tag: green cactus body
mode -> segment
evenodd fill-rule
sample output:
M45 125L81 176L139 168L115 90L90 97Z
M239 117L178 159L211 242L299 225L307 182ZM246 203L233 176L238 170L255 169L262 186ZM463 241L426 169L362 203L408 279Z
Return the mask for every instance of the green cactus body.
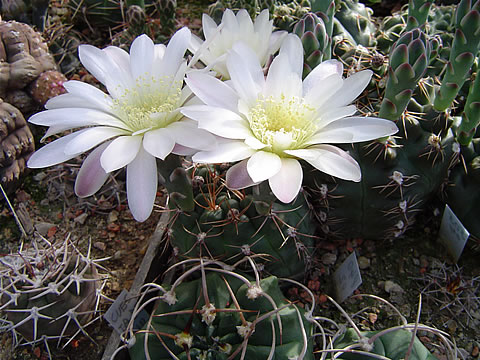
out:
M130 350L131 359L171 359L173 354L179 359L240 359L265 360L273 353L272 359L300 358L304 354L303 360L313 359L313 348L311 339L312 325L304 319L304 311L286 302L278 286L277 278L269 277L257 283L253 282L247 284L236 277L223 273L216 273L212 270L208 272L204 278L182 283L175 288L176 302L170 305L160 299L148 327L136 335L135 344ZM204 292L206 287L208 294L208 304ZM308 339L302 339L302 332Z
M313 245L313 235L315 228L311 219L308 206L302 194L292 204L282 204L261 198L257 195L228 191L222 184L222 180L215 169L208 167L201 167L192 174L195 193L195 209L191 211L178 211L173 216L169 232L169 240L181 257L207 256L221 259L231 264L235 263L246 255L263 254L265 269L268 273L283 277L300 276L304 273L306 265L310 257L310 250ZM264 194L270 191L263 188L260 193Z
M83 326L94 317L98 306L102 277L97 271L98 265L90 258L81 254L67 239L61 246L49 244L36 244L34 248L4 257L0 260L0 310L4 311L9 322L7 329L20 333L25 339L34 342L54 339L59 342L66 337L72 338L79 333L86 333Z
M380 355L393 360L399 360L404 358L412 339L412 332L403 329L386 332L374 340L372 349L366 352L361 346L357 346L354 350L365 351L362 353L342 353L337 359L361 360L365 360L374 358L365 353ZM416 336L411 351L408 358L414 360L434 360L436 359L421 342ZM360 342L359 336L353 329L349 328L340 339L337 340L334 345L336 349L344 349ZM369 331L360 333L364 336L369 339L379 333L379 331Z
M448 113L436 110L434 104L437 87L433 76L441 79L443 66L435 65L445 61L444 54L436 37L442 33L433 24L429 29L435 33L425 33L419 28L406 32L405 14L386 19L389 24L380 25L377 33L378 47L370 50L360 46L353 46L348 42L337 38L336 54L347 64L349 73L369 67L375 72L371 82L357 106L363 113L370 114L379 111L378 116L395 121L400 131L395 136L367 143L343 146L357 161L361 167L362 179L360 183L337 180L315 171L307 179L312 201L316 208L321 230L331 237L363 237L375 239L395 238L401 236L415 222L415 217L448 181L449 171L454 164L457 155L455 139L451 130L452 118ZM392 39L384 36L386 27L392 29L398 26L400 34L396 34L397 41L393 43ZM380 61L375 60L389 57L389 63L387 67ZM381 48L390 50L389 54L382 53ZM444 13L451 14L451 8ZM430 69L431 64L435 64L434 69Z
M241 0L217 0L217 1L208 6L208 15L218 23L220 23L222 19L223 13L226 9L230 9L236 11L242 9L246 9L253 20L263 9L268 9L271 14L274 13L275 0L259 0L255 1Z

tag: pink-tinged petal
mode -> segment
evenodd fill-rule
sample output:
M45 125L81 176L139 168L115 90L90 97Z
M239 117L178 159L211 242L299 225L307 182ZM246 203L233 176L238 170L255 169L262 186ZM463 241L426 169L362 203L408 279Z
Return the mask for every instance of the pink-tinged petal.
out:
M302 78L303 66L304 59L303 58L303 48L302 43L300 39L297 35L293 34L288 34L284 40L281 47L279 55L287 55L290 65L290 71L294 72L300 79Z
M361 180L361 171L357 162L346 152L334 146L328 145L319 145L306 149L284 151L290 155L295 156L306 161L319 170L333 176L346 180L358 182Z
M186 82L188 86L196 96L202 100L206 105L223 108L234 111L237 109L238 97L231 87L227 85L222 81L208 74L199 72L191 72L187 77Z
M73 139L78 136L82 134L85 130L81 130L62 137L44 146L35 152L28 160L27 165L30 168L40 168L47 167L58 164L64 162L73 158L80 154L66 154L65 151L66 148Z
M226 183L227 187L233 190L239 190L256 184L250 177L247 170L247 160L243 160L229 168L226 174Z
M135 220L142 222L146 220L152 212L157 190L158 182L157 167L155 158L141 148L140 148L137 155L133 161L128 164L127 169L127 196L129 208Z
M142 141L142 136L121 136L112 141L108 147L104 151L101 157L101 164L106 172L111 172L119 169L127 165L133 161L136 157L141 147Z
M85 158L79 171L75 183L75 194L81 198L90 196L96 193L103 185L109 176L101 166L100 159L102 153L109 144L107 141L106 143L102 144L96 148Z
M255 150L252 149L242 141L230 141L232 142L219 143L214 151L205 151L197 152L192 158L194 162L201 163L214 163L233 162L245 159L249 157L255 153Z
M202 129L199 129L196 124L194 124L184 121L178 121L168 125L167 129L170 131L171 136L174 138L175 142L181 145L193 148L200 150L208 151L214 149L216 145L216 141L215 136L208 132Z
M143 146L145 150L155 157L164 160L172 151L175 145L175 141L172 135L167 128L160 128L155 130L149 131L144 134L143 142Z
M393 121L378 118L364 117L347 117L332 122L323 128L308 141L307 144L324 143L351 143L367 141L395 134L399 130Z
M132 43L130 50L130 70L132 74L134 79L138 79L140 77L145 77L146 72L148 74L152 68L152 64L154 57L154 43L147 35L143 34L135 39Z
M340 61L336 60L326 60L321 63L312 70L303 81L304 94L308 93L310 90L318 84L321 84L323 80L332 75L336 74L341 77L343 73L343 65Z
M87 129L81 134L74 138L68 145L65 150L65 154L75 154L82 153L91 149L99 144L116 136L122 135L126 135L126 132L124 130L115 128L107 127L94 127Z
M301 165L296 159L282 158L282 166L279 172L275 175L269 178L269 184L272 191L277 198L284 203L289 203L295 199L299 192L302 184L303 177L303 173Z
M353 102L364 90L368 85L372 76L373 72L370 70L364 70L356 73L343 80L343 85L341 89L336 92L332 98L331 102L329 102L329 106L334 107L338 107L347 105Z
M249 174L253 181L260 182L270 178L279 172L281 168L282 164L281 160L279 156L273 153L264 151L258 151L249 158L247 165L247 169Z
M183 156L191 156L197 153L199 151L179 144L175 144L175 145L172 151L173 154Z

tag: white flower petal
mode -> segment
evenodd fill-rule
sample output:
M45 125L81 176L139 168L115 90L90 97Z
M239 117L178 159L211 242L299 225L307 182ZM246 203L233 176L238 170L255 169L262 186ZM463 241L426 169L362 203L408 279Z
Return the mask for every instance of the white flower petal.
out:
M214 136L210 133L202 129L200 129L194 124L184 121L178 121L170 124L167 128L177 144L200 150L208 151L213 149L216 145L216 140Z
M109 62L107 54L100 49L88 44L78 46L78 51L80 60L83 65L99 82L104 83L106 78L105 69L109 67Z
M248 34L253 34L254 30L253 22L252 21L246 9L241 9L237 12L236 17L239 29L244 32Z
M159 72L158 76L173 76L176 74L177 70L184 59L185 52L190 42L191 34L189 28L183 27L174 34L170 40L168 44L163 58L162 63L158 70ZM155 69L153 69L153 70L155 74Z
M33 115L29 120L32 124L47 126L52 126L56 128L56 133L70 129L78 128L87 126L100 125L120 128L128 130L123 122L117 118L111 115L101 111L93 109L81 108L63 108L59 109L54 109L41 112Z
M279 172L275 175L269 178L269 184L272 191L277 198L284 203L289 203L295 199L299 192L302 184L303 177L303 173L301 165L296 159L282 158L282 166Z
M299 37L295 34L288 34L284 40L280 49L279 55L285 55L288 57L291 71L297 74L300 79L302 78L303 66L304 59L303 58L303 48L302 43Z
M271 36L270 36L268 49L267 54L273 54L277 52L280 48L282 43L288 34L286 31L274 31L276 32L272 32ZM268 15L267 18L268 20Z
M44 146L35 152L28 160L27 165L30 168L41 168L50 166L58 164L73 158L80 154L66 154L65 150L69 143L77 136L81 135L85 130L81 130L62 137Z
M265 9L261 11L261 12L256 18L254 24L254 29L256 33L263 37L271 33L273 28L273 21L269 21L269 13L268 9Z
M343 73L343 65L340 61L336 60L326 60L321 63L314 68L307 76L304 80L303 85L304 90L304 94L308 93L310 90L312 88L318 84L322 83L323 80L332 75L336 74L341 77Z
M236 18L232 10L228 9L226 9L223 14L221 23L223 23L226 32L230 34L235 34L235 33L238 29L238 23Z
M250 177L247 170L247 160L243 160L229 168L226 174L226 183L227 187L233 190L239 190L256 184Z
M197 153L199 151L195 149L194 149L184 146L177 144L176 143L172 151L173 154L183 156L191 156Z
M71 107L82 107L96 109L106 112L111 112L111 108L113 104L111 97L96 87L87 83L84 83L80 81L70 80L63 84L64 88L68 91L68 93L57 96L47 101L45 108L48 109Z
M104 150L109 145L109 142L104 143L96 148L85 158L79 171L75 183L75 194L81 198L90 196L94 194L103 186L109 175L102 167L100 161L100 157Z
M143 142L144 149L152 155L162 160L164 160L172 151L175 145L175 141L170 132L167 128L161 128L146 132L144 135Z
M191 72L187 77L186 82L188 86L196 96L200 98L205 104L212 106L225 108L234 111L237 109L238 97L231 87L213 76L199 72Z
M245 138L245 143L253 149L258 150L262 149L268 146L268 145L263 143L255 137L253 136L249 136Z
M163 58L166 50L166 46L163 44L155 44L154 47L154 63L156 63L160 62Z
M319 170L333 176L346 180L358 182L361 180L361 171L357 162L346 152L334 146L328 145L319 145L306 149L284 151L293 156L303 159Z
M342 88L335 93L329 105L329 106L334 107L338 107L347 105L354 101L364 90L368 85L372 76L373 72L370 70L363 70L356 73L345 79L344 79Z
M208 15L204 13L202 16L202 28L205 38L207 39L213 36L217 30L217 25L213 19Z
M142 136L121 136L112 141L108 147L104 151L101 157L101 164L106 172L111 172L115 170L119 169L127 165L133 161L136 157L141 147L142 141Z
M356 113L357 109L355 105L350 105L338 108L329 108L327 103L326 106L326 111L323 111L323 109L320 109L317 114L319 116L318 123L318 127L323 127L327 125L332 122L345 117L351 116Z
M271 96L278 98L283 95L288 97L295 96L302 96L302 84L301 79L292 70L288 57L285 54L276 56L271 65L267 75L264 96Z
M279 156L273 153L264 151L258 151L252 155L248 161L247 165L247 169L249 174L253 181L258 182L268 179L276 174L280 171L282 164L281 160Z
M201 163L214 163L233 162L245 159L249 157L256 152L243 142L241 141L229 141L231 142L218 143L216 149L212 151L202 151L195 154L192 159L194 162Z
M126 135L125 131L121 129L108 127L95 127L86 129L82 134L80 134L71 141L65 151L66 154L75 154L82 153L91 149L101 143L116 136L122 135Z
M366 117L347 117L332 122L323 128L307 142L308 144L321 143L350 143L367 141L395 134L399 130L393 121L378 118Z
M129 208L135 220L142 222L148 219L152 211L156 195L158 183L157 167L155 158L141 148L140 148L137 155L133 161L128 164L127 169L127 196Z
M246 42L242 41L237 41L233 46L233 50L232 52L240 54L241 58L245 65L246 69L251 76L254 83L256 84L257 88L261 89L264 85L265 81L264 73L257 54L255 52Z
M246 63L251 63L255 60L251 59L248 61L244 59L249 56L254 56L256 59L256 55L251 51L246 51L246 47L240 47L237 49L246 53L235 51L230 52L227 58L227 68L231 78L233 87L234 87L240 97L250 105L254 104L257 98L257 96L263 85L255 83L255 76L249 72L249 68Z
M138 79L141 77L145 77L145 75L149 73L152 67L152 63L154 58L154 43L147 35L143 34L135 39L132 43L130 50L130 70L132 74L134 79Z
M314 86L309 88L307 91L303 90L305 101L310 104L318 108L321 107L325 107L331 110L330 101L331 97L334 96L337 91L341 89L343 85L343 81L341 77L336 74L332 74L321 81Z

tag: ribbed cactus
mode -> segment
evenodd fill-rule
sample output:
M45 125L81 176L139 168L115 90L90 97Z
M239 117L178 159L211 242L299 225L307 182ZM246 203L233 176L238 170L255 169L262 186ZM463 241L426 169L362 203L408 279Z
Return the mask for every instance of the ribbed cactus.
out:
M88 336L85 327L91 322L98 319L97 312L101 293L102 283L106 278L97 271L102 268L91 256L90 250L84 256L68 238L60 244L53 244L44 239L33 242L30 248L22 247L18 252L0 258L0 310L6 314L6 320L2 329L17 332L31 343L50 340L56 340L59 344L66 338L69 342L77 335L81 333Z
M415 216L447 182L448 175L458 156L458 146L451 128L454 119L445 109L453 105L451 100L441 100L446 106L438 107L438 97L445 98L448 91L437 85L435 78L439 79L443 87L454 82L450 69L454 69L453 59L469 58L480 37L468 36L466 45L460 41L468 19L470 33L476 33L480 28L476 23L477 5L464 0L457 8L433 6L432 13L427 12L428 3L411 0L410 5L415 8L395 17L385 19L374 34L379 46L371 50L352 45L337 36L334 54L341 57L347 65L350 74L364 68L371 68L376 74L361 101L364 113L378 112L378 116L395 121L400 130L396 136L353 146L345 145L344 149L350 152L360 164L362 171L362 182L355 183L332 179L314 171L310 180L312 199L316 204L317 216L325 233L332 236L361 236L381 239L401 236L415 220ZM470 92L469 108L465 113L476 113L475 85L468 91L469 80L464 86L465 76L471 68L467 63L461 74L457 72L454 99L460 88L463 97ZM425 19L427 14L429 19L439 18L443 21L439 24L430 21L408 31L408 15L418 21ZM449 21L451 12L455 10L457 31L454 39L445 36L445 28L452 25ZM466 121L462 125L463 132L471 136L476 123ZM452 111L459 112L465 103L458 97L456 107ZM448 51L449 42L461 42ZM347 8L356 8L352 2ZM387 29L396 29L389 33ZM388 59L387 66L383 59Z
M283 359L313 359L312 325L307 319L305 311L286 301L278 285L278 278L272 277L252 281L225 264L211 260L193 260L194 265L170 285L146 284L148 291L159 290L160 295L155 297L156 306L145 328L139 331L128 340L128 344L134 344L129 350L132 359L156 359L160 360L173 358L186 359L242 359L263 360L268 358ZM193 280L187 281L187 277L194 276Z
M169 226L168 239L181 259L202 256L219 259L233 265L246 255L258 254L256 261L267 273L282 277L302 277L310 259L315 228L309 208L302 194L291 204L278 203L268 197L269 190L262 187L258 193L247 191L229 191L223 184L224 180L219 167L201 166L192 171L190 177L193 184L195 206L193 210L187 204L188 196L186 191L181 190L182 169L178 168L168 177L170 182L166 184L173 202L184 201L180 204L185 210L175 209ZM190 182L183 184L188 187Z

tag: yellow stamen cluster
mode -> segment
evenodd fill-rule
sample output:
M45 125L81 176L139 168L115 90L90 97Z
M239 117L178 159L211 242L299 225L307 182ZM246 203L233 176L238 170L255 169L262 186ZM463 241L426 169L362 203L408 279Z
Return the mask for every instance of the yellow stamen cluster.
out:
M248 117L251 129L255 137L263 143L269 146L271 151L279 153L287 149L296 149L301 147L315 132L317 128L314 122L315 109L304 102L302 98L295 97L287 98L283 95L278 98L271 97L265 98L259 98L255 106L251 108Z
M145 79L140 77L136 82L136 86L125 89L124 94L118 98L114 100L114 107L125 124L133 133L145 130L160 128L164 127L177 120L178 113L174 111L181 105L180 102L182 82L173 82L171 77L167 77L163 79L155 79L157 78Z

